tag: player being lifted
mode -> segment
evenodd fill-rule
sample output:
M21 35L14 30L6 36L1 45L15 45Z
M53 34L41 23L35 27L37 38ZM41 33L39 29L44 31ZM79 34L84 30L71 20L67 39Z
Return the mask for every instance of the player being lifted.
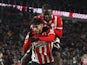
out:
M41 14L37 16L35 16L41 18L42 22L44 25L44 26L54 28L55 30L54 31L56 35L56 38L54 42L55 44L54 45L53 52L55 55L56 60L55 58L55 64L58 65L56 64L61 65L60 60L60 52L59 54L58 49L60 46L59 47L60 39L62 36L62 28L63 30L62 18L60 16L52 15L52 10L50 5L48 4L44 4L42 7L42 14ZM59 62L58 63L58 61L59 61Z
M57 58L55 59L58 61L59 61L59 62L57 62L54 63L57 64L61 62L60 61L59 59L60 57L58 50L60 41L60 39L62 36L62 31L63 27L62 22L62 18L59 16L52 15L52 11L50 6L47 4L46 4L42 6L42 14L41 14L37 16L34 17L36 18L40 18L42 21L42 25L43 23L44 27L49 28L53 28L56 35L56 38L54 42L54 48L53 52L55 53L57 54L55 54ZM23 48L24 48L24 47L23 46ZM61 64L59 64L59 65L60 65Z
M32 47L31 52L32 50L32 55L31 53L32 59L32 63L30 64L35 65L43 65L41 64L48 65L54 65L54 59L52 53L53 43L51 43L55 40L55 36L54 29L52 28L49 29L44 31L44 29L45 29L43 24L42 23L41 19L39 18L34 18L32 21L31 25L32 31L32 37L30 33L28 33L28 35L26 37L25 42L26 44L24 45L28 45L29 48L31 43L32 46L30 47ZM25 56L29 53L30 55L30 53L28 50L26 54L25 55ZM24 61L26 61L25 59ZM23 63L21 64L23 65ZM27 42L29 43L26 43ZM28 59L28 56L27 57Z

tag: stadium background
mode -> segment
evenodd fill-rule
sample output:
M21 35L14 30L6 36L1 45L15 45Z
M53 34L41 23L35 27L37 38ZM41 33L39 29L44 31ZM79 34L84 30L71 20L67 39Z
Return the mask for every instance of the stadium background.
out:
M9 6L0 5L0 57L2 53L3 54L3 58L0 58L0 60L3 59L4 65L17 65L19 64L15 64L19 62L24 53L22 52L22 48L21 50L24 40L24 39L26 35L29 30L29 22L32 18L34 16L38 14L35 11L34 13L32 8L42 8L41 7L42 5L46 3L52 4L51 5L53 10L63 11L68 12L70 12L87 15L86 0L76 1L78 0L53 0L55 1L51 0L43 0L45 1L41 0L40 1L38 0L9 0L5 1L7 0L0 0L0 3L11 4L12 4L12 6L7 7ZM61 48L61 63L63 63L63 65L72 65L76 64L77 65L81 65L81 57L85 54L87 54L87 19L85 19L69 17L62 16L63 20L63 38L61 40L62 47ZM24 7L20 10L20 8L16 8L16 6L14 7L13 5L20 5ZM31 8L27 8L23 6L26 6L31 7Z

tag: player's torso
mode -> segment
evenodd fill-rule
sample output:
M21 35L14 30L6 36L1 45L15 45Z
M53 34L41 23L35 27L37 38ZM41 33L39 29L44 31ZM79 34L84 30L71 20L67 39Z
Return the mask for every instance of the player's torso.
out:
M42 41L39 41L32 43L32 61L42 64L47 63L53 62L54 60L52 54L53 43ZM45 33L48 33L46 32L42 34L36 35L38 37L45 35L48 35L46 34Z
M48 21L45 21L42 15L38 15L38 19L39 17L41 19L43 24L45 25L43 26L51 26L51 27L56 29L58 23L56 22L58 22L57 19L58 21L57 17L59 16L53 16L55 15L50 16L53 18L51 20L47 22Z
M52 43L51 42L41 41L37 41L33 43L32 44L35 51L36 52L44 55L48 55L52 50L51 51L52 47ZM37 34L33 37L43 37L45 36L43 35L48 36L49 30L45 32L44 32L41 34ZM42 53L42 51L43 51L43 52Z

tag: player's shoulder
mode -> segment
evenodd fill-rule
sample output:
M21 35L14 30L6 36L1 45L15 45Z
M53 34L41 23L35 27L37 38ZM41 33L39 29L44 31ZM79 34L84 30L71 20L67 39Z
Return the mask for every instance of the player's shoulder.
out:
M34 18L41 18L42 16L42 14L37 14L39 15L34 16Z
M30 32L28 32L25 38L26 39L30 38L29 37Z
M55 15L51 15L55 18L61 18L61 16Z

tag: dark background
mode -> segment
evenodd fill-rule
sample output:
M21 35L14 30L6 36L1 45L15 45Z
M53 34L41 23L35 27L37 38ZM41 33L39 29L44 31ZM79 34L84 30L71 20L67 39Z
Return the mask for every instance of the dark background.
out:
M15 4L19 5L23 5L35 7L42 7L42 5L46 3L51 4L52 8L53 9L63 11L69 11L78 13L87 14L87 7L86 9L87 3L86 4L87 1L85 0L0 0L0 4L1 2L6 3Z

